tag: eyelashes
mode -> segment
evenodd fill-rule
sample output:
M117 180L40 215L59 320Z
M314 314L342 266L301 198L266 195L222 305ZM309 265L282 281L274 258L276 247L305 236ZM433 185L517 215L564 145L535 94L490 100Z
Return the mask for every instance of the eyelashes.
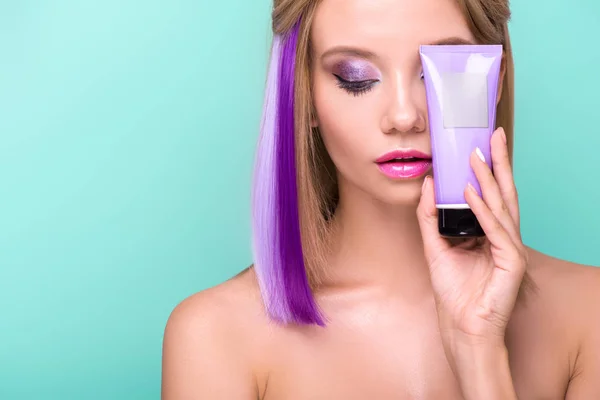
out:
M373 89L373 87L380 81L377 79L364 80L356 81L352 81L346 80L336 74L332 74L337 78L337 86L354 96L358 96L366 93ZM420 80L424 80L424 74L422 71L419 76Z
M342 78L338 75L334 74L338 82L337 83L338 86L350 94L357 96L364 94L370 91L378 81L377 79L366 80L356 81L349 81Z

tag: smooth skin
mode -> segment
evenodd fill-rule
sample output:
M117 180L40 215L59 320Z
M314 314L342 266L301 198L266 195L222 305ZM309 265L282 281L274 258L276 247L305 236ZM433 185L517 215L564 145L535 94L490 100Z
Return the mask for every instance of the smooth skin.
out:
M315 122L338 172L340 201L334 221L334 243L327 267L328 279L314 296L328 319L327 327L278 326L266 317L252 266L225 282L188 297L173 310L166 327L163 346L162 400L201 399L296 400L319 399L600 399L600 268L579 265L542 254L522 243L518 199L502 128L495 131L491 140L494 173L473 153L469 161L482 188L482 197L465 187L465 197L488 235L482 243L469 241L458 244L439 237L432 178L393 180L381 174L373 160L394 148L412 148L431 154L426 102L418 51L419 45L449 38L474 41L458 5L452 0L323 0L318 7L312 27ZM352 75L368 82L368 90L356 96L339 86L340 63L359 65ZM518 296L525 270L533 278L538 290ZM336 46L349 46L369 53L332 51Z

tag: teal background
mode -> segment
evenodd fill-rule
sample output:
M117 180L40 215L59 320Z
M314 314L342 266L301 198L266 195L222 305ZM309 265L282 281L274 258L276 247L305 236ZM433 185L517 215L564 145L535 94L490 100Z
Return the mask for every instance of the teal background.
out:
M59 1L0 1L0 308L0 399L159 399L162 332L171 309L186 296L227 279L251 263L249 205L251 167L260 114L269 40L270 1L99 0ZM521 198L523 232L526 243L551 255L582 263L600 265L599 226L600 175L597 166L600 132L597 121L600 55L595 38L600 37L600 3L591 0L578 2L513 0L512 36L517 70L515 175Z

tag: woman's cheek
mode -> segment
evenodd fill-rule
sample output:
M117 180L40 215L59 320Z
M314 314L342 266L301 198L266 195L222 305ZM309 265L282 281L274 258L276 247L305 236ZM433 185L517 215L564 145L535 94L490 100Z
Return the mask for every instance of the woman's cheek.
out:
M369 136L373 134L373 126L370 126L368 118L359 110L352 107L340 107L340 103L332 102L324 102L320 115L320 130L326 148L334 163L342 172L349 169L353 166L365 161L370 157L370 151L373 145L373 141L369 140Z

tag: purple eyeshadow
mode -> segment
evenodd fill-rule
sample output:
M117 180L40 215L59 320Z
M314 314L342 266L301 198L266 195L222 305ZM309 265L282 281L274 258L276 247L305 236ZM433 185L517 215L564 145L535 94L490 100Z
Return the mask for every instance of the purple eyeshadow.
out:
M348 81L359 81L379 79L380 75L377 70L368 63L364 61L354 60L344 60L336 64L333 69L333 73Z

